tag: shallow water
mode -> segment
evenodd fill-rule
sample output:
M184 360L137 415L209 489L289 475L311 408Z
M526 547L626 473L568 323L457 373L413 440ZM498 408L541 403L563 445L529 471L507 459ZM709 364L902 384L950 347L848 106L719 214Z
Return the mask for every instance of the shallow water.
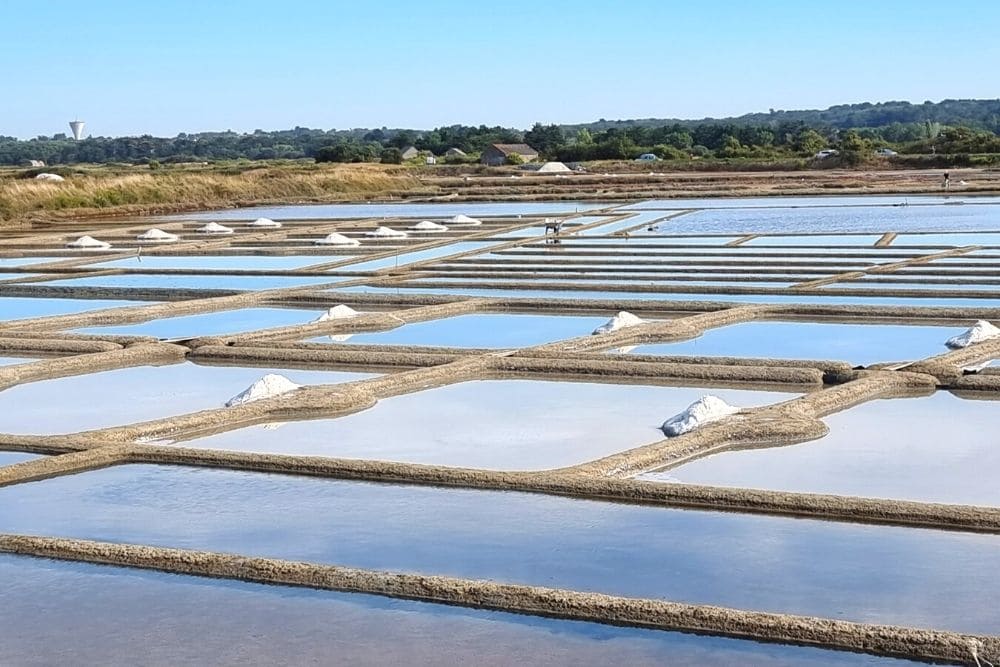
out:
M30 363L36 359L21 357L0 357L0 366L12 365L24 363Z
M576 202L513 202L473 203L438 204L403 203L397 204L333 204L250 207L237 210L230 209L166 216L158 219L206 220L252 220L258 217L266 217L277 220L292 219L374 218L383 217L434 218L451 217L460 214L472 216L498 216L570 214L574 212L601 208L604 204Z
M653 208L676 209L779 208L820 207L893 207L905 202L913 206L936 205L979 205L1000 204L1000 197L958 193L951 195L942 196L912 195L843 195L764 197L710 198L688 198L649 200L621 207L624 210L644 210Z
M500 348L526 347L571 338L590 335L594 329L605 323L612 313L605 317L567 316L523 314L492 314L484 313L463 315L408 324L388 331L352 334L347 341L333 341L360 344L409 345ZM311 339L315 342L331 342L328 336Z
M131 306L148 305L157 302L143 301L45 298L0 297L0 321L32 318L59 315L75 314L93 310Z
M626 238L619 236L610 237L588 236L578 242L574 242L573 237L560 236L562 243L571 242L571 245L578 247L584 245L618 245L627 246L664 245L668 246L675 245L685 246L692 245L722 246L741 237L738 236L661 236L669 230L662 229L654 234L637 232Z
M1000 554L1000 536L828 522L781 517L677 510L519 493L385 485L169 466L127 465L0 489L0 531L202 549L385 570L435 574L835 618L988 633L996 632L995 602L1000 592L994 569Z
M921 359L946 352L945 340L964 331L961 327L793 322L749 322L707 330L701 337L683 342L641 345L632 350L634 354L659 354L681 356L723 356L763 358L833 360L847 361L853 364L868 365L872 363Z
M820 493L1000 507L1000 489L995 482L1000 469L1000 452L992 435L1000 426L1000 405L996 402L961 399L945 391L927 397L873 401L824 418L831 432L821 439L792 446L720 453L662 473L650 473L647 479L813 493Z
M40 457L37 455L19 452L0 451L0 466L10 465L31 460Z
M5 258L0 257L0 267L17 267L29 265L37 263L40 264L66 258L52 257L27 257Z
M338 271L371 271L405 265L412 263L479 249L484 252L494 244L486 242L459 242L425 250L410 252L401 251L398 255L390 257L352 264L338 269Z
M12 433L45 435L67 433L128 424L224 406L225 402L268 373L278 373L299 384L337 383L365 378L368 374L342 372L198 365L189 362L167 366L130 368L22 384L0 392L0 433ZM100 396L100 408L96 409L91 397Z
M948 283L912 282L896 282L864 280L833 283L825 287L832 288L886 290L961 290L966 297L1000 298L1000 284L976 283L964 283L960 282ZM994 280L998 277L996 273L988 277Z
M369 410L339 418L285 423L278 430L251 427L185 442L184 446L270 453L301 454L490 469L538 470L579 464L663 439L660 424L710 391L737 406L764 405L794 398L793 394L697 388L517 380L498 381L471 381L385 399Z
M775 276L773 281L762 277L757 281L740 281L728 280L722 276L711 276L707 279L696 274L667 275L653 273L649 274L627 274L627 278L620 274L613 274L606 277L599 274L593 279L582 279L574 277L547 278L558 281L561 285L587 287L594 284L615 285L653 285L682 289L686 286L706 286L726 288L733 287L755 287L771 289L779 289L788 287L799 282L808 281L824 277L823 275L789 275ZM496 283L496 278L420 277L420 281L427 284L443 285L477 283L485 286ZM539 283L539 278L532 276L521 276L515 275L506 275L501 279L504 283L531 286Z
M892 242L893 246L912 245L937 245L960 246L974 245L995 246L1000 245L1000 233L936 233L938 234L905 234L897 236Z
M242 270L271 270L300 269L312 265L350 260L353 256L345 255L293 255L289 256L243 255L187 256L156 256L147 255L137 258L135 257L104 262L89 266L105 268L184 269Z
M200 275L108 275L83 278L53 280L38 284L49 286L64 286L68 287L87 286L134 288L201 289L258 290L296 287L331 282L332 278L323 276L311 277L296 276Z
M665 228L669 224L673 225L673 221L668 221L664 220L660 222L667 214L660 211L653 211L649 212L639 212L629 217L619 221L600 225L592 229L579 232L576 236L583 237L598 235L607 235L622 230L627 229L641 225L652 225L655 227L661 225Z
M799 245L806 246L849 246L872 247L882 236L874 233L874 235L811 235L789 236L764 236L752 239L742 244L741 247L773 246L795 246Z
M363 285L338 288L330 292L408 295L423 294L451 295L476 297L480 296L512 298L545 298L631 300L694 301L748 303L780 303L880 305L990 307L1000 307L1000 299L958 298L942 298L931 295L927 298L915 297L879 297L791 294L786 295L714 294L637 292L633 293L592 290L532 290L519 286L515 289L453 287L449 288L413 286L375 287Z
M324 313L322 309L311 310L275 308L245 308L158 319L134 324L86 327L74 330L74 333L101 335L119 335L150 336L169 339L188 338L228 334L310 323Z
M999 206L993 205L954 205L883 207L872 206L778 209L708 210L694 212L677 218L671 226L672 231L686 233L801 233L805 231L824 233L871 233L927 231L932 232L996 230Z
M911 665L904 661L808 648L542 618L359 595L183 576L78 563L0 556L0 625L6 629L0 648L0 662L28 667L56 664L131 665L140 654L143 666L325 664L335 655L337 664L488 665L604 666L613 663L641 666L759 664L814 667L840 665Z

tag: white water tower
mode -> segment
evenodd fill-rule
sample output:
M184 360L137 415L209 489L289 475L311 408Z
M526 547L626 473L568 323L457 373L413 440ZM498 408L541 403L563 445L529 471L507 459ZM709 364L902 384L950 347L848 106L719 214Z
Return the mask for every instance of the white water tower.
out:
M80 120L74 120L69 123L73 136L75 140L80 140L82 136L85 124L85 122Z

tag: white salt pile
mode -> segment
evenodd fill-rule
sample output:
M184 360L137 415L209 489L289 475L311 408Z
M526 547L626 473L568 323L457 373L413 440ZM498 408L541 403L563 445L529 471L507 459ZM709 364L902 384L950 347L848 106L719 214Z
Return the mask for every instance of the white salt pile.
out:
M328 335L328 341L336 343L340 343L348 341L355 334L336 334L334 335Z
M740 411L740 409L729 405L723 399L707 394L691 405L685 410L664 422L660 429L669 437L682 435L709 423L716 421Z
M259 218L248 224L249 227L260 228L279 228L283 225L281 223L268 218Z
M244 391L227 401L226 407L232 407L284 394L297 389L301 386L280 375L274 374L267 374L257 381Z
M214 222L209 222L209 223L197 229L197 233L208 234L229 234L233 233L233 229Z
M438 232L443 232L448 230L448 227L426 220L409 227L408 229L417 232L429 233Z
M341 304L329 309L313 321L311 322L316 323L334 320L345 319L356 317L361 314L348 306Z
M646 321L626 311L621 311L607 322L594 330L591 335L597 335L610 333L625 328L642 324Z
M993 325L988 321L980 320L972 327L965 332L946 341L945 345L950 348L955 349L961 349L974 344L1000 337L1000 329Z
M448 222L455 225L480 225L482 224L480 220L461 214L459 214L449 219Z
M66 247L80 249L107 249L111 248L111 244L96 239L90 236L85 235L77 239L66 244Z
M55 182L62 182L66 179L58 174L48 173L41 173L36 175L35 180L39 180Z
M350 238L338 233L332 233L323 238L314 241L314 245L346 246L358 246L361 244L358 240Z
M140 241L165 243L168 242L176 242L179 238L176 234L169 233L157 228L152 228L143 233L136 236L136 239Z
M407 237L407 233L400 230L395 230L384 226L380 226L375 230L366 232L364 236L375 238L403 238Z

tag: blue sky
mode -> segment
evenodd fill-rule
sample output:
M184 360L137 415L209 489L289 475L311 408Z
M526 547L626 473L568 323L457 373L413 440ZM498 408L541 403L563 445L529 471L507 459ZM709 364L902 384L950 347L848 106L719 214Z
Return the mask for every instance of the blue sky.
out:
M93 135L172 134L183 131L275 129L302 126L329 128L400 126L424 128L455 123L528 126L535 122L581 122L603 118L727 116L770 109L819 108L847 102L982 97L996 98L1000 45L994 33L1000 22L1000 2L906 0L815 2L781 0L673 2L668 0L602 2L551 0L426 0L419 2L308 0L90 0L8 0L0 10L0 53L4 63L0 86L0 135L31 136L68 131L67 121L78 114Z

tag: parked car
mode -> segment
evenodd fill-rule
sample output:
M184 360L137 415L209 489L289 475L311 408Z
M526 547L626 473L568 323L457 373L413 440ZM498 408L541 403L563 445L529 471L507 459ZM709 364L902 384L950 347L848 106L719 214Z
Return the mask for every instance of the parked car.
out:
M875 155L886 157L898 156L898 152L888 148L883 147L877 149L874 151Z
M839 151L835 149L825 149L816 153L814 156L815 159L819 159L821 160L830 157L838 155Z
M657 161L661 158L652 153L644 153L637 158L636 161L644 162L647 161Z

